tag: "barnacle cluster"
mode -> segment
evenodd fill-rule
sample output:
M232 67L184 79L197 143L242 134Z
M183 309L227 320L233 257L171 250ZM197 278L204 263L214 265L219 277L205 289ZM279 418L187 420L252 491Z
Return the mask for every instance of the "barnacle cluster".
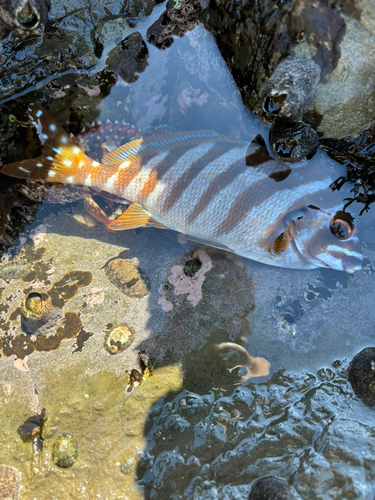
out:
M281 61L268 81L264 86L261 93L260 104L263 111L272 123L269 135L271 149L278 158L291 163L297 162L314 154L318 146L318 135L311 125L303 121L304 115L313 109L316 88L320 79L320 68L314 61L290 56Z

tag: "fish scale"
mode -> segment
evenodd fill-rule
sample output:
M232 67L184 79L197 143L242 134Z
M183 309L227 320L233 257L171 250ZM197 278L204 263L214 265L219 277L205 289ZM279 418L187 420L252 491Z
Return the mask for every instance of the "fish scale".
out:
M101 163L91 160L76 146L48 112L34 103L28 107L29 115L43 145L41 157L4 166L2 172L12 176L87 186L102 190L132 202L128 209L117 219L108 223L108 229L120 230L149 226L166 227L180 232L190 238L219 248L223 248L259 262L284 267L304 269L326 267L353 272L361 267L362 257L360 244L352 218L342 210L342 198L330 189L332 180L318 161L303 162L289 166L271 157L265 146L257 140L250 144L228 138L213 131L196 131L137 139L124 145L105 155Z

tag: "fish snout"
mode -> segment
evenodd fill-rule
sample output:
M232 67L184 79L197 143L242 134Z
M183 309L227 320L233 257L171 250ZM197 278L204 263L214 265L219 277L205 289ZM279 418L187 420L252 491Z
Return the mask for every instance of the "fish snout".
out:
M362 263L363 255L362 258L347 255L343 257L342 262L343 270L351 274L358 270L362 270Z

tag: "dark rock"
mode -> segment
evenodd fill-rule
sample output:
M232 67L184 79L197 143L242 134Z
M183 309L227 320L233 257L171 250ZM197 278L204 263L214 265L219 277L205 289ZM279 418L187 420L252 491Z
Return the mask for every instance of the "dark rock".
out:
M167 4L166 9L160 17L147 31L147 40L151 43L160 48L165 48L171 45L173 41L173 36L183 36L188 31L194 29L202 12L208 5L208 0L181 0L177 2L174 0L169 0Z
M141 73L147 67L147 59L149 56L149 52L140 32L135 32L130 35L109 53L106 62L109 68L121 77L126 82L131 83L137 80L139 76L135 73Z

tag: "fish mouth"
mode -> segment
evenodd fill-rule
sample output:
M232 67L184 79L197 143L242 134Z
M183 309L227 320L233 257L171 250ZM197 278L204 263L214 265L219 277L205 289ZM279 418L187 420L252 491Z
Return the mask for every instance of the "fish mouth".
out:
M356 256L348 256L346 255L336 261L340 262L340 265L333 265L333 263L330 264L327 262L314 256L309 253L311 258L311 262L315 262L318 267L322 267L334 269L347 272L347 273L352 274L356 271L362 269L362 265L363 255L358 253L358 257Z
M349 256L347 256L342 259L342 262L343 270L351 274L358 270L362 270L362 261L363 257L362 255L362 259L355 257Z

